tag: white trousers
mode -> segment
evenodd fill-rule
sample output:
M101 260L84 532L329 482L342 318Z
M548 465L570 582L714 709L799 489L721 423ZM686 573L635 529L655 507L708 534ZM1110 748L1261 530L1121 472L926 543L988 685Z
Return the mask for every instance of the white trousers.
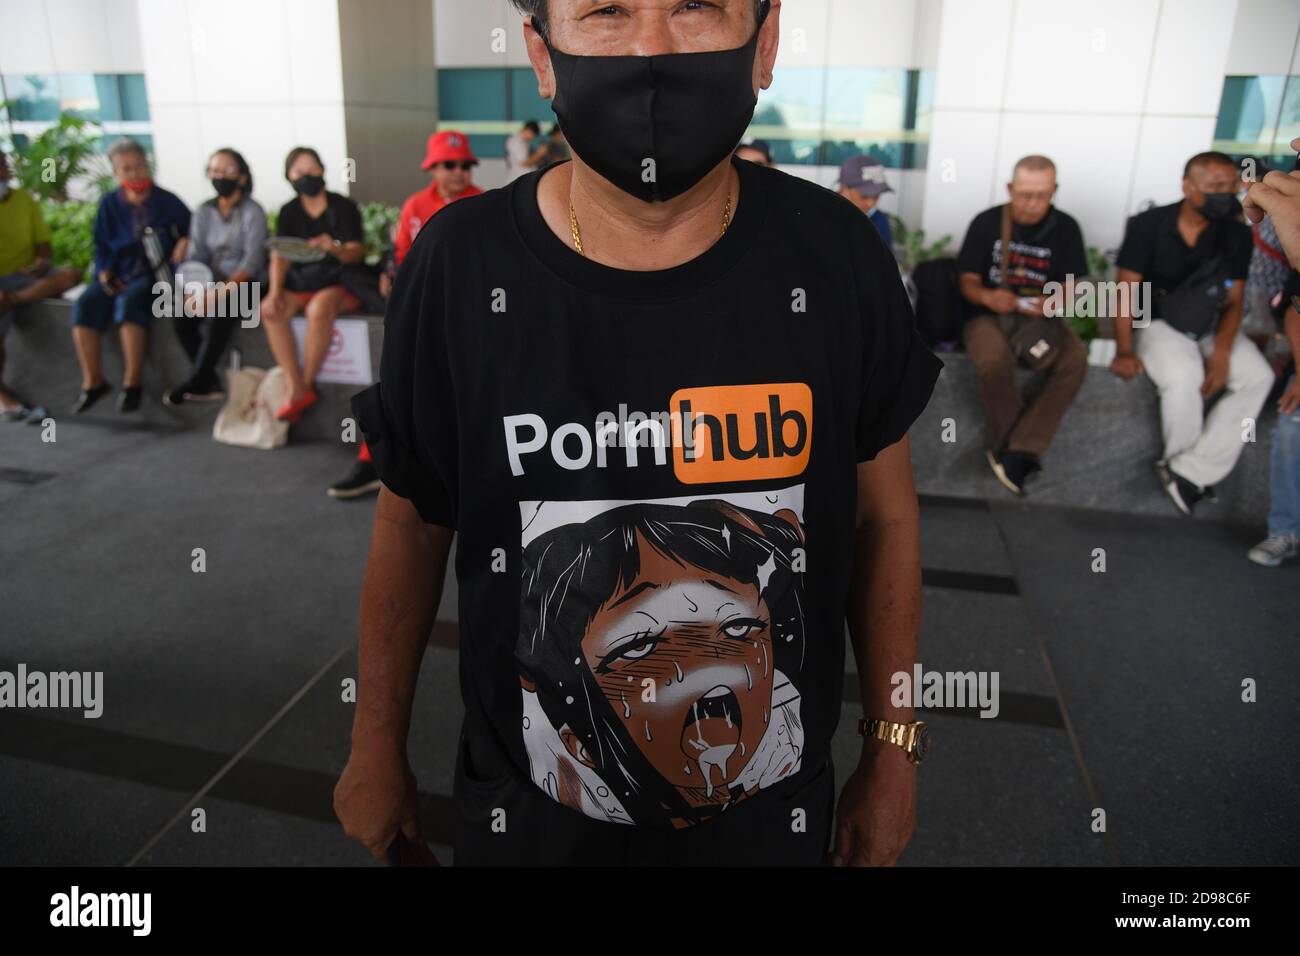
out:
M1216 402L1208 416L1204 415L1204 400L1199 390L1204 378L1204 362L1214 349L1213 333L1195 341L1160 319L1153 319L1148 327L1136 331L1136 352L1159 393L1164 456L1172 470L1200 487L1217 484L1232 471L1244 447L1244 440L1255 433L1254 423L1275 381L1273 371L1254 344L1239 334L1233 343L1225 394Z

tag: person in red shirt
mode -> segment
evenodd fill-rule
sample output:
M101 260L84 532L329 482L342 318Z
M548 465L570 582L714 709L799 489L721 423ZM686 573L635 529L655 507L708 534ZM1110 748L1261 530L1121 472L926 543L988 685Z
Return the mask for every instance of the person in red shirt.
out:
M479 162L471 150L467 135L449 130L435 133L429 139L422 168L431 175L430 186L411 195L402 206L394 232L393 266L400 267L422 227L440 210L453 201L483 192L472 182L472 170ZM367 447L363 441L353 468L345 478L331 486L327 493L334 498L349 499L378 492L381 484ZM386 299L391 289L391 276L384 274L380 280L380 292Z

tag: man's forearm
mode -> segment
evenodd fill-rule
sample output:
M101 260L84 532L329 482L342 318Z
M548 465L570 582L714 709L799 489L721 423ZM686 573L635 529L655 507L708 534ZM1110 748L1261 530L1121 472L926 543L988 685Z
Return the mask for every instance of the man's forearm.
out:
M921 604L921 571L918 521L898 518L885 524L867 524L857 533L849 626L858 668L864 715L903 722L916 719L910 698L901 708L891 701L893 675L899 672L911 673L917 657Z
M1215 347L1230 352L1234 341L1242 324L1244 308L1244 281L1236 285L1230 297L1221 319L1215 338Z
M452 532L412 522L402 516L392 516L382 504L377 509L370 554L363 583L358 671L358 698L353 730L354 743L360 740L402 746L406 740L419 668L440 600Z

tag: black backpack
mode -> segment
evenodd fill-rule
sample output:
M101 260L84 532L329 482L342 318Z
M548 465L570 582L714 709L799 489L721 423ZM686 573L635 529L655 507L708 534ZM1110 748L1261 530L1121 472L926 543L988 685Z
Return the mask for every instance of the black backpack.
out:
M927 346L933 348L941 342L960 342L965 316L965 306L959 291L956 258L946 257L924 261L914 268L911 278L917 292L915 314L918 332Z

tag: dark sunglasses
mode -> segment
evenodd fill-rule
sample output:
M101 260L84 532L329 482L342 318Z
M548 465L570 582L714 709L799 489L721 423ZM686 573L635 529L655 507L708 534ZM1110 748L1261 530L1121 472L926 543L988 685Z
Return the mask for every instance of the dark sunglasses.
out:
M434 165L439 165L444 169L450 171L458 169L465 172L472 170L475 164L471 161L444 161Z

